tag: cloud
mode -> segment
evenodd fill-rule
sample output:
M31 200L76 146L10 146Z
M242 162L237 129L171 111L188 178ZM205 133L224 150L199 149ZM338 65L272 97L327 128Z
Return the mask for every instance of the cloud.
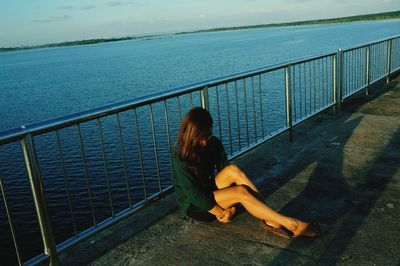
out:
M70 10L76 8L73 6L61 6L60 9L66 10Z
M37 19L31 20L31 22L38 23L44 23L61 22L67 20L71 18L71 16L67 15L63 15L59 16L53 16L49 18L45 19Z
M111 7L115 7L123 5L129 5L144 6L148 6L148 2L144 1L145 2L133 1L125 1L111 0L107 2L107 5Z
M95 8L95 6L91 5L87 5L85 6L81 6L81 9L84 10L90 10Z
M108 1L107 4L108 6L113 7L119 6L124 4L124 2L120 1Z
M291 3L301 3L312 2L315 0L286 0L286 2Z

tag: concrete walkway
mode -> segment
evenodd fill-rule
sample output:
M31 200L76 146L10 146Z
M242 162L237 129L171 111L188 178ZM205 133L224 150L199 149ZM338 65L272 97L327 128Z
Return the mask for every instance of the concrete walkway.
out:
M369 96L358 95L347 101L341 112L336 117L327 113L314 118L294 130L294 141L290 144L285 136L261 146L236 161L258 185L265 196L265 201L272 207L287 215L328 224L329 230L318 239L282 239L259 228L259 221L244 212L237 216L232 223L224 225L217 222L206 224L188 221L176 210L149 227L95 260L90 265L300 265L400 265L400 79L398 78L387 87L382 84L371 91ZM167 197L149 211L154 213L174 204L172 197ZM80 253L81 261L90 253ZM125 228L127 233L136 224ZM117 233L110 231L109 235Z

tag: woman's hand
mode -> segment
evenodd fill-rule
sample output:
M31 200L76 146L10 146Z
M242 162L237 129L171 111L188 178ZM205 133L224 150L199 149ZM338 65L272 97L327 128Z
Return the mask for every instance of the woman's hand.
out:
M217 216L218 221L222 223L227 223L231 222L232 219L236 212L236 208L233 206L228 208L224 210L223 209L222 215Z

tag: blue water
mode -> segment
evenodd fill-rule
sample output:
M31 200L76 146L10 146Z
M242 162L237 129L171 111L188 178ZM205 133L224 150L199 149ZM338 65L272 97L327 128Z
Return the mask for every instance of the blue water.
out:
M203 80L232 74L320 53L335 52L339 48L346 48L400 34L400 20L387 21L277 28L167 36L155 39L137 40L74 47L41 49L0 53L0 131L25 124L89 109L101 105L165 90L169 88ZM128 207L127 190L131 193L133 203L144 196L138 152L138 145L132 111L121 114L122 138L125 147L127 183L124 167L121 163L122 158L115 117L109 117L101 120L104 136L104 153L107 160L107 172L104 168L101 142L95 121L82 124L81 129L86 157L87 177L82 159L77 127L60 130L59 134L65 168L63 172L60 162L60 148L57 144L57 134L51 133L35 138L36 149L57 244L72 236L73 226L68 206L65 184L69 184L70 197L78 233L92 224L91 208L87 180L93 198L96 223L111 215L111 201L116 213ZM41 252L41 244L20 147L18 143L0 147L0 175L5 186L12 216L25 260ZM148 114L148 108L138 109L146 187L158 189L156 168ZM6 219L2 200L0 200L0 256L15 263L10 232ZM161 176L170 176L170 167L162 117L155 117ZM282 104L282 93L271 86L264 96L267 106L279 109L274 103ZM166 102L170 111L171 135L175 136L179 120L175 102ZM162 113L164 106L155 104L154 113ZM111 179L111 199L107 191L107 178ZM161 188L169 186L171 181L162 179ZM215 105L215 92L210 92L211 103ZM272 125L274 121L269 121L267 116L265 123ZM225 127L227 118L220 118ZM193 100L199 103L199 98L195 96ZM228 151L230 143L224 142Z
M400 20L389 21L276 28L181 35L147 40L135 40L74 47L42 49L0 53L0 131L29 123L84 110L108 103L128 99L192 82L218 77L315 54L325 52L333 52L340 48L345 48L368 42L400 33Z

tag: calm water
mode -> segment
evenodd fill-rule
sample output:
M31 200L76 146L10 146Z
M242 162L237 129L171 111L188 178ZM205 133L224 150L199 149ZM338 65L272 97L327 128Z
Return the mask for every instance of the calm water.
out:
M4 53L0 53L0 131L20 125L84 110L108 103L162 91L168 88L283 62L324 52L333 52L340 48L345 48L400 34L400 20L390 21L279 28L181 35L147 40L136 40L76 47L43 49ZM71 236L73 226L67 205L64 175L69 178L72 205L78 232L90 226L92 220L83 165L80 155L80 146L76 127L59 131L65 166L64 174L60 169L60 155L55 134L47 134L36 139L37 152L57 243ZM42 251L30 193L19 145L15 144L0 148L0 174L3 178L17 235L25 261ZM122 166L118 140L112 137L116 135L115 118L102 119L104 131L104 152L107 158L109 177L114 178L111 188L114 207L116 212L128 207L127 189L139 199L144 195L137 153L138 148L131 112L121 114L123 129L122 139L126 146L127 173L129 177L128 186L124 181L124 170ZM89 123L81 127L87 159L87 171L89 175L97 223L110 215L110 207L100 142L95 123ZM15 264L10 234L2 202L0 202L0 257ZM154 159L151 148L143 151L147 187L157 187ZM159 143L161 176L171 176L165 137L161 133L157 136ZM140 123L143 147L152 147L151 130L148 123ZM174 136L180 119L176 114L169 119L174 128L171 132ZM161 122L157 124L159 132L165 132ZM169 180L162 180L162 188L170 184ZM141 109L138 114L144 116L148 110ZM162 107L155 105L155 112ZM268 94L279 98L279 94ZM271 102L277 100L269 96Z

